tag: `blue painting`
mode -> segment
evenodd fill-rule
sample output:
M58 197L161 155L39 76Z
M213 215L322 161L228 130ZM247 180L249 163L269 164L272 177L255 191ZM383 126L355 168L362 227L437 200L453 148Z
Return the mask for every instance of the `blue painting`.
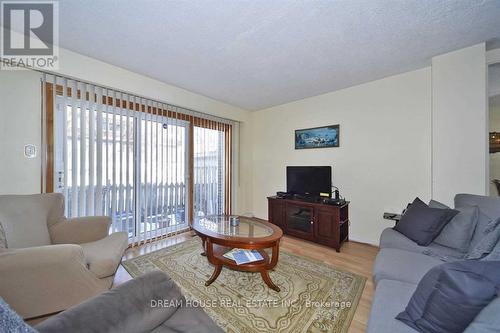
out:
M339 147L339 125L332 125L321 127L313 128L297 130L295 132L295 149L323 148L334 147Z

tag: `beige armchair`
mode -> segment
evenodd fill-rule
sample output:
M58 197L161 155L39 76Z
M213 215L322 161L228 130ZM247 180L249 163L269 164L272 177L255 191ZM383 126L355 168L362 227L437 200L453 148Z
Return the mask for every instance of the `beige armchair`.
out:
M109 217L89 217L69 219L64 218L64 197L60 194L49 194L23 195L0 195L0 296L15 310L26 319L62 311L110 288L115 274L128 243L126 232L119 232L108 235L110 221Z

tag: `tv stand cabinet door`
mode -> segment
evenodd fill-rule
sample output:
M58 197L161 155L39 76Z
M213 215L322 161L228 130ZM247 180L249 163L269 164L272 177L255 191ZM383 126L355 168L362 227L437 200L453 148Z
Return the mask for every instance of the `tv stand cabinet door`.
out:
M269 199L268 204L268 218L269 222L279 226L284 232L286 228L285 221L285 202L281 199Z
M315 211L316 220L315 237L317 242L321 244L329 246L335 248L339 253L340 247L339 236L338 209L331 207L326 208L316 208Z
M304 239L308 240L313 241L315 240L314 231L314 209L312 206L304 204L298 204L287 202L285 207L286 229L287 234Z

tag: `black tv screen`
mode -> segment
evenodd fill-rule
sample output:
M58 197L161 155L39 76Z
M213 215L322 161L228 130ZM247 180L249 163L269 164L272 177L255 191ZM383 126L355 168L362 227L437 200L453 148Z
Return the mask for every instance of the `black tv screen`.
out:
M331 198L332 170L331 166L287 166L287 192L295 194L318 196L322 193L328 193Z

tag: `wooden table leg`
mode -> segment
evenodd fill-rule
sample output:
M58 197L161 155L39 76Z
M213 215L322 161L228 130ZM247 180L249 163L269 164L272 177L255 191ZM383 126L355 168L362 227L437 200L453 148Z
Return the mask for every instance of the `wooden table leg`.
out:
M202 256L206 256L206 238L202 237L202 243L203 251L205 251L201 253Z
M268 266L267 265L267 269L271 269L275 267L278 261L279 255L279 239L274 246L272 248L272 257L270 262Z
M280 291L280 288L273 283L271 279L267 270L264 270L260 271L262 278L268 287L278 292Z
M272 248L272 257L269 263L265 269L261 271L260 271L262 278L268 287L278 292L280 291L280 288L273 283L269 275L269 274L268 270L273 269L276 265L278 261L279 255L279 239L274 245Z
M208 286L215 281L221 272L222 268L222 264L221 266L220 264L215 266L215 269L212 275L209 279L209 280L205 282L205 286Z

